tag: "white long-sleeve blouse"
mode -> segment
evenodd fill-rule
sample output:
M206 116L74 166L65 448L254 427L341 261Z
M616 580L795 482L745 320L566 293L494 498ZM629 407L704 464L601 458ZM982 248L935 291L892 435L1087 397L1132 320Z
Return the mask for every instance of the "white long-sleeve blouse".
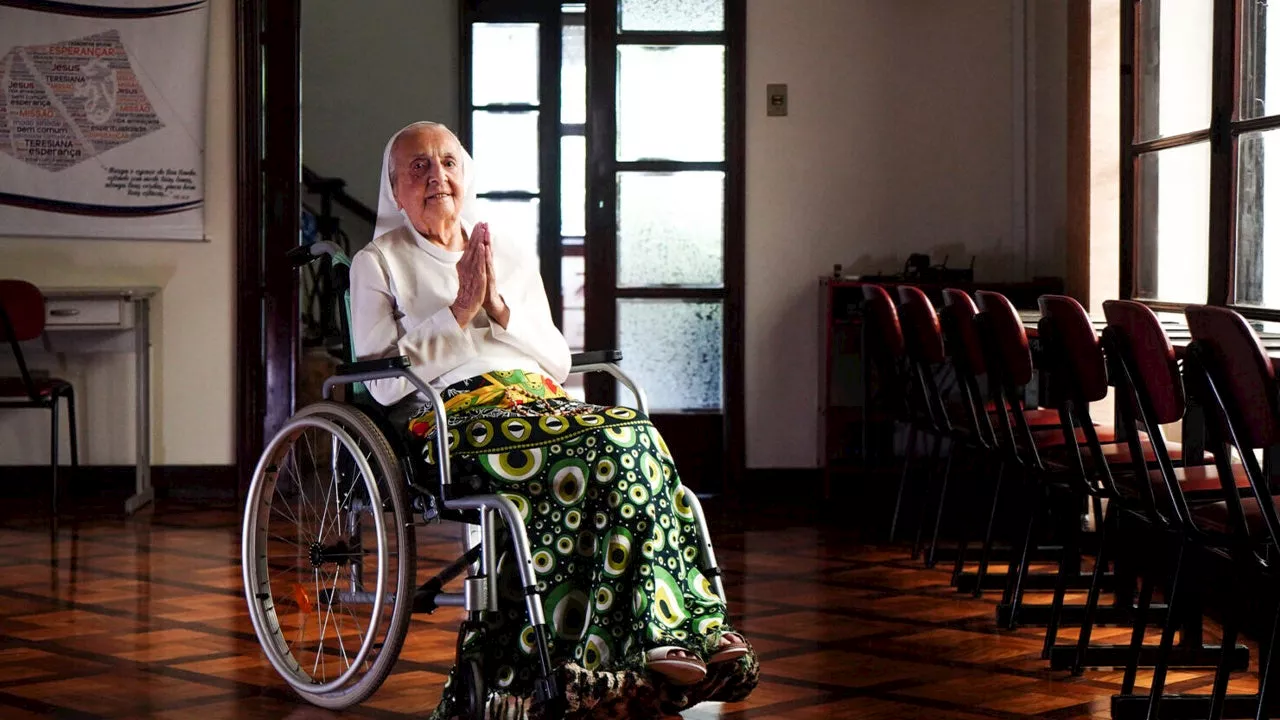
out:
M511 312L505 329L491 321L482 309L467 327L460 327L450 308L460 288L456 265L464 253L448 251L432 243L407 225L381 235L355 255L350 268L352 331L357 359L367 360L404 355L409 357L415 374L438 389L486 372L517 369L544 374L563 384L570 370L570 352L566 339L553 323L536 256L495 234L491 235L497 286ZM382 405L392 405L415 390L403 377L366 382L371 395ZM469 237L472 227L464 227Z

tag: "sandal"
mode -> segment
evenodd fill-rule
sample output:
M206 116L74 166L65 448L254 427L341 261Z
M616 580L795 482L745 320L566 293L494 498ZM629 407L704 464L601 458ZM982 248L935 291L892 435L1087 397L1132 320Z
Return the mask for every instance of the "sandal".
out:
M749 650L744 638L737 633L728 632L721 635L720 642L716 652L712 654L707 661L707 665L733 661L739 659L748 654Z
M705 664L689 651L677 646L663 646L646 651L647 668L662 675L672 684L682 686L695 684L704 678L707 672Z

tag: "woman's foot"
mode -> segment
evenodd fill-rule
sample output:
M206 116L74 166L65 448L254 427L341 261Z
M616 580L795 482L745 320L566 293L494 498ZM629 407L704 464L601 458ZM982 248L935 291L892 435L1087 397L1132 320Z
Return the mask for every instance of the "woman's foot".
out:
M720 636L719 644L716 650L707 661L707 665L737 660L749 653L749 649L744 638L739 634L732 632L726 632Z
M705 664L692 653L678 646L662 646L646 652L647 668L659 674L672 684L682 686L695 684L703 679L707 672Z

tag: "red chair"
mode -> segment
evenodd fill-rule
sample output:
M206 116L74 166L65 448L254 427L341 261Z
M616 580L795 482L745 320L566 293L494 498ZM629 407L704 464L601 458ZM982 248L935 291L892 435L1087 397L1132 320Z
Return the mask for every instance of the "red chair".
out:
M1260 646L1258 696L1245 698L1257 718L1276 717L1275 695L1280 677L1275 671L1277 642L1280 638L1280 577L1274 560L1280 547L1280 510L1268 476L1254 453L1280 444L1280 389L1274 365L1251 327L1239 314L1222 307L1190 306L1185 311L1192 338L1184 368L1188 391L1206 410L1208 445L1213 448L1223 500L1196 506L1184 503L1180 509L1196 532L1184 534L1183 551L1203 550L1194 565L1202 567L1220 558L1229 558L1231 569L1210 575L1226 579L1213 583L1176 574L1169 592L1167 619L1161 637L1160 652L1147 701L1148 717L1155 717L1170 704L1191 705L1204 699L1185 695L1162 697L1178 615L1185 614L1183 593L1206 597L1218 606L1223 625L1223 646L1233 645L1238 631L1252 625ZM1223 654L1209 701L1211 717L1223 717L1223 708L1230 700L1226 693L1230 669ZM1235 481L1231 450L1243 466L1248 489L1241 491Z
M875 403L886 410L891 422L908 424L908 434L904 461L889 531L889 541L894 541L906 485L910 476L911 466L919 431L930 432L932 427L928 409L913 401L907 366L906 343L895 305L883 287L869 284L862 286L864 323L863 347L870 366L874 369L877 382L865 389L868 407ZM931 454L935 463L941 451L941 437L937 435ZM864 454L870 443L865 430L870 423L864 422Z
M0 377L0 408L42 408L51 411L51 473L52 477L51 504L55 516L57 512L58 464L59 400L65 396L67 403L72 467L78 467L78 449L73 386L67 381L56 378L33 377L28 368L19 343L40 337L44 330L46 313L44 298L38 288L27 282L14 279L0 279L0 341L7 341L17 364L20 375L15 377Z
M979 423L954 423L949 415L946 401L936 381L935 372L947 362L939 318L929 298L918 287L902 285L897 288L900 303L899 316L904 337L906 354L911 364L912 378L918 387L927 416L925 422L930 433L940 438L945 437L951 442L939 488L926 488L919 507L919 515L912 555L913 559L919 556L929 500L936 497L936 509L934 523L926 557L926 566L933 567L936 561L937 543L947 497L949 479L956 456L961 447L987 447Z
M1184 562L1187 547L1214 548L1231 544L1221 531L1216 537L1203 531L1206 517L1227 506L1219 466L1176 466L1160 426L1182 422L1187 409L1186 395L1174 350L1157 316L1140 302L1112 300L1103 304L1108 324L1103 336L1117 397L1117 413L1129 435L1132 456L1136 458L1140 424L1156 458L1155 470L1147 463L1134 461L1129 483L1121 484L1117 503L1126 517L1136 520L1145 540L1128 547L1127 559L1140 566L1143 581L1120 695L1133 694L1154 585L1161 584L1170 597L1178 578L1204 564ZM1232 646L1228 636L1222 648L1203 646L1200 615L1191 612L1173 621L1183 632L1182 663L1202 667L1211 656L1237 670L1247 665L1247 648ZM1225 460L1236 486L1232 495L1249 487L1245 466L1231 461L1229 453L1218 458L1206 455L1206 461ZM1079 674L1088 639L1088 625L1080 637L1074 674ZM1095 606L1096 591L1090 590L1090 608ZM1163 552L1152 552L1152 539ZM1220 557L1212 551L1203 554L1208 558ZM1202 579L1197 584L1213 584Z

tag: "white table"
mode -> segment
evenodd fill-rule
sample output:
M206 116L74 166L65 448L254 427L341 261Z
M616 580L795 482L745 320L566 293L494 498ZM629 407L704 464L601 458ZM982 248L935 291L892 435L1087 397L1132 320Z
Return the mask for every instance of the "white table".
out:
M130 514L154 500L154 490L151 481L151 430L150 313L151 299L160 292L156 287L46 287L40 288L46 300L45 346L52 351L62 353L132 352L135 356L135 456L136 468L134 493L125 501L125 511Z

